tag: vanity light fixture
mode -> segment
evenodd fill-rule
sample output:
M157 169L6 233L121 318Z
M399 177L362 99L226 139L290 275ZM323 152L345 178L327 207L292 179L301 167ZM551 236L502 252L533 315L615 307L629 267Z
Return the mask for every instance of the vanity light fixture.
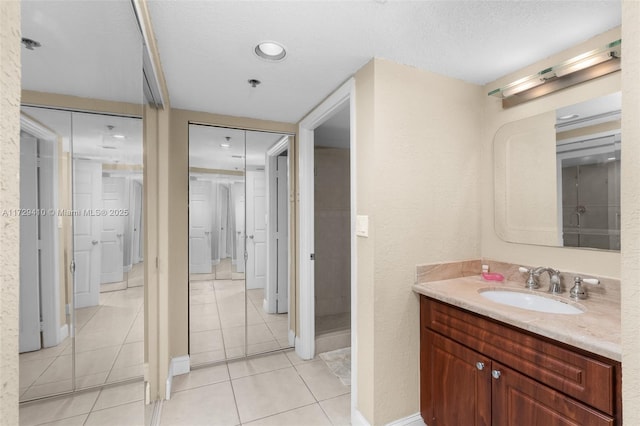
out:
M547 68L535 74L517 80L501 88L496 89L488 93L489 96L495 96L502 99L503 108L508 108L592 79L600 77L620 70L621 64L621 40L617 40L601 48L595 49L577 56L552 67Z
M226 149L230 148L231 145L228 143L221 143L220 145L221 147Z
M274 41L263 41L257 45L254 49L255 54L259 57L266 60L275 62L283 60L286 56L286 50L281 44Z
M125 135L121 134L115 134L114 133L113 138L120 139L125 139L126 137Z

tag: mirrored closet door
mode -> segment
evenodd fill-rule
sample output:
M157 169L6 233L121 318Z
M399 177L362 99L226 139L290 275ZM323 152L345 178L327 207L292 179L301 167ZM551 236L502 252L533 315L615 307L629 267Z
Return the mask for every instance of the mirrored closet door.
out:
M21 153L20 168L21 228L20 241L20 402L143 377L143 217L142 70L142 41L131 2L79 2L30 0L21 3L22 61Z
M25 400L57 393L120 381L142 376L143 352L143 288L144 284L142 234L142 120L138 118L64 111L47 108L22 106L21 198L25 214L21 218L21 314L20 357Z
M191 124L189 128L189 298L190 356L192 365L206 364L280 349L292 346L289 341L289 212L288 135Z

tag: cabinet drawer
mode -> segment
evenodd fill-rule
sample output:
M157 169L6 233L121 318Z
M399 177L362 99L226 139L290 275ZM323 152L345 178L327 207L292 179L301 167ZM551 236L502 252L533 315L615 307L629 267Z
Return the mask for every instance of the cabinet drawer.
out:
M512 368L554 389L571 396L608 414L613 415L619 410L617 406L619 402L615 399L618 367L613 360L609 363L571 350L543 338L484 317L422 296L421 301L422 326L448 337L464 345Z

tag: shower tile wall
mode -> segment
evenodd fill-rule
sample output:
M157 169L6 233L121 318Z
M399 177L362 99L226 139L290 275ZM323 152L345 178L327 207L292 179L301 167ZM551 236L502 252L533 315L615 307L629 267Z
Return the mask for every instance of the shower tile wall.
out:
M316 304L315 308L316 318L321 317L345 314L350 312L350 200L350 153L348 149L326 148L317 147L315 151L315 165L316 171L315 184L315 288Z

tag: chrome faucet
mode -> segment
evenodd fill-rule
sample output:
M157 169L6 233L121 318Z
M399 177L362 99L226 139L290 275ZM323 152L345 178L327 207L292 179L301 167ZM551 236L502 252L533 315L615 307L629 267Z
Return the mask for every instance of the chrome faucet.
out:
M520 267L519 271L524 273L528 273L529 275L525 283L525 287L532 290L539 288L539 283L538 285L537 279L542 273L547 272L550 278L550 282L548 291L553 294L560 294L562 291L561 287L560 272L552 268L547 267L529 268L524 267Z
M548 292L554 294L558 294L562 293L560 276L560 272L552 268L546 267L538 267L533 270L532 273L534 276L538 276L545 272L549 274L550 281L549 285Z

